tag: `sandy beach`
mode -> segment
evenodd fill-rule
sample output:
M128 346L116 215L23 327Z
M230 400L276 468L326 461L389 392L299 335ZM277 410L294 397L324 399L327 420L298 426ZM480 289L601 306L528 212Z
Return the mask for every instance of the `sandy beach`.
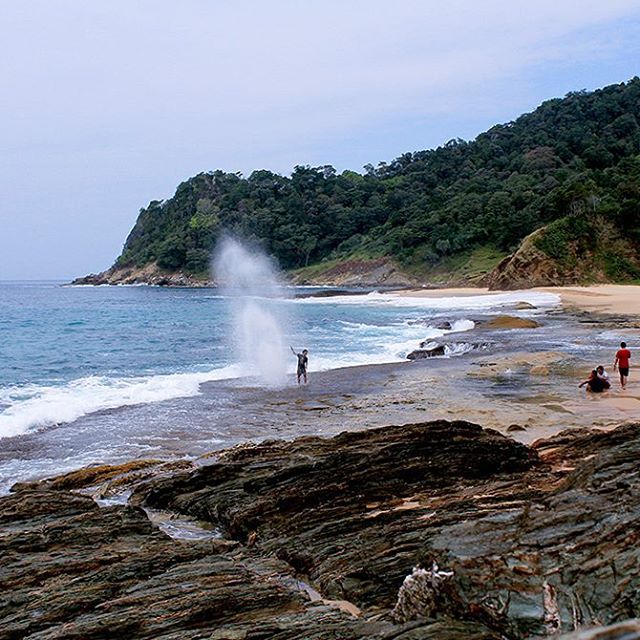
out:
M563 305L567 310L576 309L591 312L633 316L640 315L640 285L616 285L608 284L583 287L555 287L539 289L540 290L560 295Z
M631 316L640 315L640 285L621 285L607 284L581 287L577 286L536 288L531 290L551 293L560 296L563 307L568 311L579 310L597 313L619 314ZM484 288L447 288L443 289L426 289L399 291L398 295L413 297L437 298L442 297L456 297L486 295L493 295L501 293Z
M526 431L515 431L510 434L525 443L569 427L596 427L605 428L622 422L640 419L640 382L634 379L634 364L632 359L630 379L626 390L621 390L616 373L612 371L614 353L602 353L602 363L611 373L612 389L604 394L589 394L576 388L577 384L595 364L582 359L579 354L525 352L511 353L468 361L462 377L486 380L488 387L505 378L505 372L521 372L520 384L532 391L489 398L490 393L479 393L486 397L483 402L470 391L464 393L464 410L454 410L449 406L446 412L504 431L508 421L528 427ZM547 287L534 290L558 295L569 323L574 322L583 342L588 341L591 332L606 330L615 332L633 348L640 311L640 285L607 285L581 287ZM501 292L475 288L452 288L448 289L404 291L397 294L412 297L448 297L495 295ZM452 397L446 394L446 403L452 404Z

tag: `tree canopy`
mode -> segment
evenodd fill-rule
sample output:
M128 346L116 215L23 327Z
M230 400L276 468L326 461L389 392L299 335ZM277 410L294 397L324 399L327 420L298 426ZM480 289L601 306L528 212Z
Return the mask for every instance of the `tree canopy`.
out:
M552 99L514 121L493 127L470 142L455 139L436 149L403 154L391 162L365 166L363 174L352 171L337 172L332 166L296 166L290 177L262 169L245 176L218 171L200 173L179 185L172 199L151 202L141 212L116 264L140 266L153 262L166 269L196 274L207 272L211 250L221 232L235 234L259 244L286 269L297 268L331 258L393 256L398 262L427 269L443 259L484 245L508 252L533 230L565 217L604 216L634 241L640 241L640 77L592 92L574 92L561 99Z

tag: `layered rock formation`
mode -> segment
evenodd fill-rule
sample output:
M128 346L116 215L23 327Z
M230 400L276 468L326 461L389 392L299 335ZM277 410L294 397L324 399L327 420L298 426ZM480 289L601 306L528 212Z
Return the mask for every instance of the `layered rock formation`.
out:
M577 273L569 273L536 246L536 238L544 232L544 227L535 231L524 239L516 251L502 260L481 282L491 290L512 290L525 289L538 286L560 286L582 281Z
M104 468L98 473L67 475L63 481L24 485L0 501L0 638L246 638L432 638L440 640L516 639L547 636L593 625L615 625L640 613L640 479L636 470L640 452L640 425L625 425L611 432L572 431L530 447L466 422L436 422L345 433L329 440L313 437L240 446L203 461L207 466L174 471L153 463L126 470ZM151 523L146 513L195 518L209 527L190 539L173 540ZM85 491L98 480L101 496L133 488L128 504L99 507L90 497L69 491ZM599 639L633 638L634 621L598 634Z
M206 287L215 285L214 281L198 278L179 272L162 269L152 262L144 267L120 267L114 266L107 270L97 274L91 274L77 278L70 283L74 285L113 285L124 284L128 285L141 284L160 286L193 287Z

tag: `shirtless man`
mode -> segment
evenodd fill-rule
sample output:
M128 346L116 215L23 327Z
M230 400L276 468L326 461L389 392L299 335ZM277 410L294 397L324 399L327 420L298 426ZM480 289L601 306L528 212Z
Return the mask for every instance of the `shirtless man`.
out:
M631 357L631 352L627 347L626 342L621 342L620 347L616 354L613 366L614 371L618 368L622 389L626 389L626 384L629 373L629 361Z

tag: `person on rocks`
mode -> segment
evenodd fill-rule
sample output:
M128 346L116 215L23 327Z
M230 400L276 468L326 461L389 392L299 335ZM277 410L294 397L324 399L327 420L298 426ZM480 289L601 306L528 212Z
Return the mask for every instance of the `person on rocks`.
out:
M299 386L300 384L301 376L304 380L304 383L307 384L308 353L308 349L303 349L302 353L298 353L290 346L292 353L296 356L298 360L297 367L297 382Z
M629 361L631 357L631 352L627 347L626 342L621 342L620 348L616 353L613 368L614 372L618 368L620 379L622 389L626 389L626 385L629 373Z
M604 369L603 365L599 365L596 370L598 377L602 382L605 389L609 389L611 385L610 382L609 375Z
M601 393L605 391L610 387L607 386L605 387L604 381L599 377L596 369L593 369L588 379L585 380L578 385L579 388L581 388L585 385L587 385L587 391L594 393Z

